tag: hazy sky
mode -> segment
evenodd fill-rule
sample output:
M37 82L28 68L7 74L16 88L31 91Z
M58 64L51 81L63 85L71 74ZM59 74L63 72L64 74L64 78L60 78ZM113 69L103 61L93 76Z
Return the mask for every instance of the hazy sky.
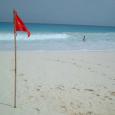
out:
M13 18L12 13L13 8L17 9L18 12L21 18L26 22L34 22L43 23L70 24L89 25L100 25L115 26L115 0L0 0L0 21L9 21L11 22Z

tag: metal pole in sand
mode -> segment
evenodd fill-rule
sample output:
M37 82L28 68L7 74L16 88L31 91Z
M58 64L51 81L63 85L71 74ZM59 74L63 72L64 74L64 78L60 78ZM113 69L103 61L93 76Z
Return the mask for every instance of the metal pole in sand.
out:
M17 51L16 38L16 29L15 24L16 26L15 17L16 13L14 9L13 13L14 17L13 24L14 22L14 108L16 108L16 84L17 70Z

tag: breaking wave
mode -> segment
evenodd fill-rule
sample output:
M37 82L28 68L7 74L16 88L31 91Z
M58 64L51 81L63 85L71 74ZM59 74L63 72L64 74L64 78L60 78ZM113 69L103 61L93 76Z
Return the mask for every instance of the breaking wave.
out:
M52 32L47 33L43 32L44 33L32 33L30 37L31 38L28 38L26 33L17 33L17 40L20 41L19 44L23 46L24 44L24 48L30 49L30 48L42 50L61 50L108 50L110 49L115 50L115 32L101 33L92 33L74 32L70 32L50 33ZM12 49L12 44L9 44L12 42L14 38L14 34L12 33L0 33L0 40L1 42L0 49L3 49L5 46L8 50L10 46ZM87 41L83 42L83 37L85 35L86 40ZM27 41L26 43L22 41ZM2 42L5 41L4 43ZM11 42L9 42L10 40Z
M68 34L64 33L32 33L29 39L30 40L49 40L52 39L50 40L55 39L66 39L70 37ZM12 33L1 33L2 38L1 36L0 39L1 40L13 40L14 36L14 34ZM28 40L27 34L25 33L17 33L17 40Z

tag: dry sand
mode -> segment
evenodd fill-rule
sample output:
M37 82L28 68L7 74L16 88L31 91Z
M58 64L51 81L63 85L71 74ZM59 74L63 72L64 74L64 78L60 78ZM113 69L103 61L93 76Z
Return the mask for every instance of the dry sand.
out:
M13 107L13 90L14 68L13 70L14 64L14 57L13 52L7 51L0 51L0 115L115 115L115 52L57 52L48 52L26 51L18 51L18 67L17 65L18 70L17 77L17 107L15 110Z

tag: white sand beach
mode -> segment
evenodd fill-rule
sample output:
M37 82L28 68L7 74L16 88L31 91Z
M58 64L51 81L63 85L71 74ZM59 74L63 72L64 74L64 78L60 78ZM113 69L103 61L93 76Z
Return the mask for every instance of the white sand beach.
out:
M14 56L13 52L9 51L0 51L0 115L115 115L115 52L109 52L105 51L95 52L94 51L88 52L79 52L58 52L48 51L50 52L24 51L18 51L18 55L17 58L18 62L17 71L17 107L15 110L13 107L13 98L14 62Z

